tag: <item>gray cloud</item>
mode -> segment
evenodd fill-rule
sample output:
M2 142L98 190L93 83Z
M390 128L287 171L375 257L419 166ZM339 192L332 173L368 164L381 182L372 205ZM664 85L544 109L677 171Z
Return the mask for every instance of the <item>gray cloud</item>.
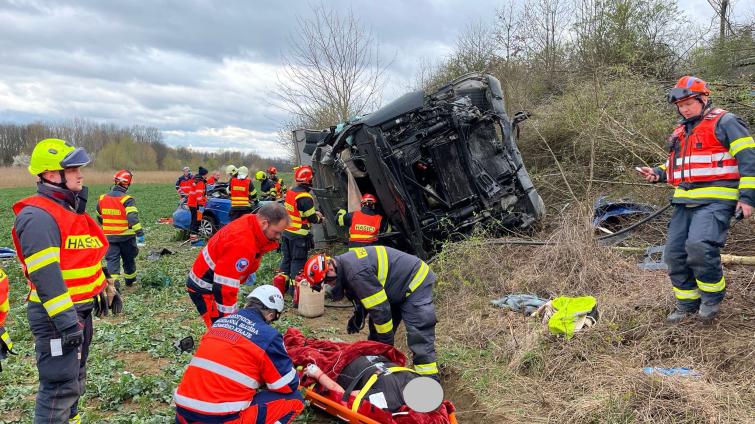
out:
M304 1L192 0L135 1L68 0L44 1L0 0L0 119L21 121L70 119L75 117L124 125L148 125L160 128L170 143L201 148L233 147L268 154L276 149L273 135L286 119L286 114L271 105L271 93L280 65L280 56L297 24L297 16L306 16L311 5ZM354 2L346 0L331 0L326 3L336 10L351 9L359 20L370 27L386 61L392 59L383 98L387 102L400 95L413 80L420 59L437 60L450 53L459 33L472 21L493 22L499 0L394 0ZM705 0L685 0L697 4Z

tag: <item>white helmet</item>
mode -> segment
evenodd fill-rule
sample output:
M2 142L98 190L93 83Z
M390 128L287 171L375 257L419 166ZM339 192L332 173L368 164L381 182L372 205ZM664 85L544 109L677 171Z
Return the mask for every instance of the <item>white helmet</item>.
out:
M262 285L255 288L247 297L247 299L255 298L262 302L267 308L277 311L278 313L282 313L284 306L284 299L279 289L271 285Z
M242 166L237 169L238 174L238 178L243 179L247 178L249 174L249 170L248 169L246 166Z
M232 176L236 174L237 172L237 168L233 165L228 165L226 168L226 173L228 176Z

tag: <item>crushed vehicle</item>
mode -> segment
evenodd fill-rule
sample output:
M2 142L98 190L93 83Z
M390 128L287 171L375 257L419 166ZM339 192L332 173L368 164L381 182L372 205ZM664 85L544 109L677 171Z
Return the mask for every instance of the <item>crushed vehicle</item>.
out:
M231 206L230 198L227 192L228 183L218 183L207 190L207 201L199 223L198 234L204 238L209 238L216 232L231 221L229 214ZM189 231L191 220L190 210L183 199L178 205L172 216L172 222L174 227L180 230ZM268 200L260 200L253 209L253 213L259 207L272 201Z
M529 228L545 215L545 207L526 170L516 143L517 125L528 116L523 112L517 113L512 120L506 113L501 83L493 76L475 73L465 75L428 94L423 91L410 92L372 113L324 130L295 129L293 135L297 148L297 159L300 164L311 164L315 170L314 192L326 220L323 238L347 240L349 229L335 226L337 210L347 207L347 199L354 199L364 193L377 195L379 212L388 219L393 231L380 236L380 242L428 258L437 250L442 242L470 232L478 223L493 224L490 228L521 230Z

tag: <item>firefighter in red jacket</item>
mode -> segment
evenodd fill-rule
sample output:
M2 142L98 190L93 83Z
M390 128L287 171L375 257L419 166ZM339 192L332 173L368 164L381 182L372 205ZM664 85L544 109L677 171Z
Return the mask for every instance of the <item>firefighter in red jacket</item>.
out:
M343 209L339 210L337 214L337 221L340 226L344 226L349 228L349 248L370 246L377 244L379 234L384 232L389 231L390 226L387 222L376 210L377 199L373 194L365 193L361 199L361 210L348 213Z
M13 343L9 333L5 327L5 322L9 309L9 283L8 276L1 267L0 269L0 371L2 371L2 366L1 361L7 358L7 353L12 353Z
M30 287L27 306L28 321L35 339L36 363L39 373L39 390L36 397L34 422L79 423L78 398L84 393L87 361L92 334L92 313L95 298L106 286L106 278L100 265L108 247L106 236L94 220L86 212L87 189L83 185L81 168L91 161L84 148L76 148L59 139L44 139L36 145L30 157L29 173L38 176L37 194L17 202L13 207L16 218L12 232L13 240L19 260Z
M238 424L246 423L285 424L292 422L304 407L302 395L298 392L299 379L291 359L285 349L282 336L270 323L278 319L284 308L283 296L279 290L269 285L263 285L254 289L248 297L247 305L237 313L219 319L203 337L174 395L176 407L176 422L180 424L203 423L215 423Z
M193 177L189 167L183 167L183 174L176 180L175 187L177 192L182 200L186 199L192 190L193 181Z
M237 298L240 285L244 283L250 274L256 272L265 253L278 248L278 242L284 229L289 225L289 218L284 207L277 203L270 203L260 208L256 214L246 215L228 224L215 234L197 256L187 279L187 290L192 301L208 327L219 318L237 312Z
M252 212L252 204L257 202L257 193L252 180L248 176L249 171L245 165L237 169L237 173L230 178L228 192L230 196L231 204L229 215L230 220L232 221L242 216Z
M722 109L713 107L709 100L710 90L703 80L690 76L683 76L668 94L668 102L675 104L682 120L669 139L669 154L665 164L656 168L645 167L638 169L648 182L664 181L676 187L672 201L675 207L668 229L665 258L676 301L676 308L667 318L667 322L674 323L696 314L703 324L709 324L716 317L725 294L726 283L721 265L720 248L724 246L731 219L736 213L747 219L752 215L755 202L755 143L743 121L735 115Z
M205 176L208 172L207 169L200 166L196 175L193 180L192 188L188 195L187 202L191 215L190 234L191 246L198 247L204 246L204 242L198 238L198 234L199 224L204 207L206 203L206 191Z
M285 206L290 218L290 226L284 231L281 243L281 252L282 256L278 271L284 275L289 283L298 275L307 259L309 250L313 245L310 233L311 223L318 223L322 221L322 214L315 209L314 198L311 193L314 174L313 170L308 164L295 169L294 178L298 184L286 192ZM288 291L293 290L290 285Z

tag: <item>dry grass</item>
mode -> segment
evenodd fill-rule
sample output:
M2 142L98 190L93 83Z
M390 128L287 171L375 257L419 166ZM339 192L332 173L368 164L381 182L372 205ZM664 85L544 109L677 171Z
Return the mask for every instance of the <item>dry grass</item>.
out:
M38 179L34 176L30 175L24 167L0 167L0 175L4 176L0 180L0 188L26 187L33 186ZM181 174L180 170L176 171L139 171L134 173L134 184L147 183L174 183ZM102 184L112 184L113 174L117 171L108 171L98 170L91 168L85 168L84 171L85 184L89 185Z
M453 361L465 385L478 396L491 418L499 422L596 422L751 423L755 421L755 313L755 290L750 283L754 274L745 268L727 269L728 294L723 306L721 319L710 328L691 322L669 327L662 322L674 303L665 272L641 271L635 264L636 258L629 258L595 243L585 208L566 212L550 237L557 245L531 247L521 246L493 246L478 239L448 246L432 265L439 275L439 315L442 319L437 328L441 357L447 363ZM489 300L510 293L532 293L548 298L563 295L592 295L597 298L601 315L599 325L567 341L550 337L538 321L503 311L490 305ZM702 378L667 378L643 375L641 369L648 366L689 367L704 373Z

